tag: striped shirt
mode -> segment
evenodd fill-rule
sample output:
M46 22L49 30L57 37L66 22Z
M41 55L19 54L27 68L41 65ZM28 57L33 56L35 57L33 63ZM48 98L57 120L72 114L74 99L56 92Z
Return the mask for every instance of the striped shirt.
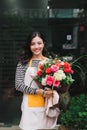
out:
M36 93L36 89L34 88L29 87L31 86L26 86L24 82L25 74L26 71L29 65L30 64L23 65L20 63L19 62L16 69L15 82L15 86L16 90L20 91L27 94L35 94ZM32 67L37 67L40 60L33 60L32 63Z

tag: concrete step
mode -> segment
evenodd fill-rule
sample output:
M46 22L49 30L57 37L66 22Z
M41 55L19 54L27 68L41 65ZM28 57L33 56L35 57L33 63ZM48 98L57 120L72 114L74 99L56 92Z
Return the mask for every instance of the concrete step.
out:
M0 130L21 130L18 126L14 126L8 127L2 126L4 127L0 127ZM59 128L58 124L54 129L50 129L52 130L58 130L58 126ZM44 130L44 129L40 129L40 130ZM46 130L50 130L48 129L46 129Z
M9 127L2 126L4 127L0 127L0 130L19 130L21 129L17 126L13 126Z

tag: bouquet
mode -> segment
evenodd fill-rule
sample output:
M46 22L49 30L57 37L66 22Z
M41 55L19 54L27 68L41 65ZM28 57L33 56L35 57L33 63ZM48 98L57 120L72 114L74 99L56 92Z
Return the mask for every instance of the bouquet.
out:
M34 80L40 83L41 83L41 84L44 88L45 90L45 87L48 87L52 89L52 90L56 89L55 90L65 86L70 86L74 81L73 77L72 76L74 72L74 70L73 70L71 65L68 61L64 61L57 58L54 58L54 60L51 56L51 58L44 60L39 63L37 72L35 78L34 76Z

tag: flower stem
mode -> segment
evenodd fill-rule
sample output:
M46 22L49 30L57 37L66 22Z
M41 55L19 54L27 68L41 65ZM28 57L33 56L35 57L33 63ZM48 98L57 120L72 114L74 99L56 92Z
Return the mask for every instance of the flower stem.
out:
M52 86L52 92L54 90L54 86Z
M81 56L72 62L71 65L72 65L82 58L85 57L87 57L87 55L83 55Z
M32 81L30 83L30 88L32 84L32 83L34 80L33 78Z

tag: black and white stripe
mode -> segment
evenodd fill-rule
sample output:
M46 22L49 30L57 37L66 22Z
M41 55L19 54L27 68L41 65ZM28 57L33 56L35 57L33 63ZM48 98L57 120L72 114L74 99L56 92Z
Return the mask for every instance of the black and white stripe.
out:
M26 86L24 83L24 81L25 73L28 67L28 63L27 65L23 65L20 63L19 62L16 69L15 82L15 86L16 90L20 91L24 93L29 94L30 93L31 94L35 94L36 90L35 88L31 88L30 86Z

